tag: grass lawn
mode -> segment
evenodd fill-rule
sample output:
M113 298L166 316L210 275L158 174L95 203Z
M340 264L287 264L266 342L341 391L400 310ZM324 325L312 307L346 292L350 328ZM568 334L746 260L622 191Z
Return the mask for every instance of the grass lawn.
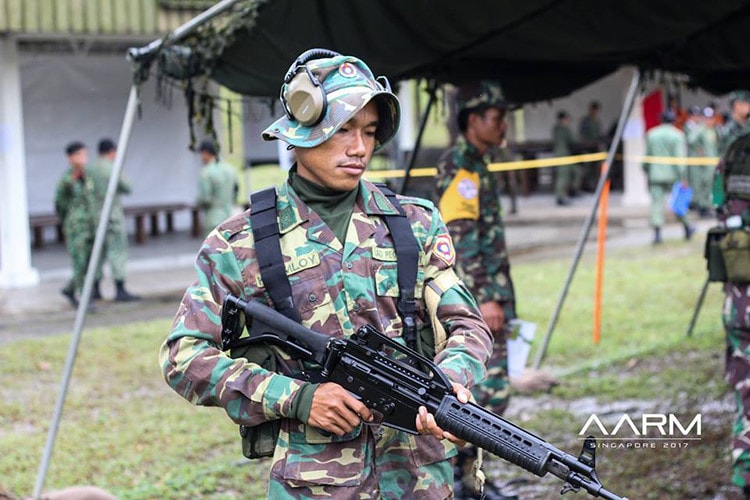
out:
M599 450L599 476L607 488L631 498L714 498L729 481L728 443L732 414L725 404L710 412L710 402L727 402L728 396L722 377L723 335L720 323L721 286L712 284L692 338L684 336L705 274L701 242L670 242L659 248L610 250L606 264L601 343L592 343L593 257L587 255L581 263L551 341L543 367L562 375L561 382L550 394L514 397L507 416L559 448L576 455L581 444L576 438L588 412L630 413L639 418L642 412L674 413L684 417L705 412L702 439L687 449L634 450ZM263 498L268 461L257 462L251 467L242 459L237 429L219 408L195 408L171 391L163 381L156 360L158 348L170 328L170 318L84 332L45 487L50 489L79 484L96 484L125 499ZM62 335L43 339L14 342L0 352L0 373L4 382L0 387L0 490L21 497L32 493L58 390L70 336ZM520 260L512 266L521 317L539 324L530 359L534 359L567 272L569 258L540 261ZM552 477L539 478L514 467L488 463L489 477L522 477L530 481L530 498L557 498L560 481ZM615 406L625 401L625 409Z

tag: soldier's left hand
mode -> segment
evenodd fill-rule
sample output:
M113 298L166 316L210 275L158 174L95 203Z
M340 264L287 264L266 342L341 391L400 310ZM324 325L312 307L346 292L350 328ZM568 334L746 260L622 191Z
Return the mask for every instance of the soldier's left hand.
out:
M425 406L420 406L418 414L416 418L416 427L418 432L423 435L432 435L439 439L446 439L460 447L465 446L466 441L455 436L449 432L445 431L437 425L433 415L428 412ZM461 403L467 403L471 397L471 392L465 387L456 383L452 383L454 393Z

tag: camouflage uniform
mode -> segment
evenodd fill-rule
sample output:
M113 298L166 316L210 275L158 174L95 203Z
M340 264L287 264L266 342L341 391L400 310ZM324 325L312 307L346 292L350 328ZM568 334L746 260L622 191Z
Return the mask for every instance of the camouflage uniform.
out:
M438 172L435 185L439 208L451 233L458 257L456 267L459 276L471 291L478 303L497 302L503 307L506 323L516 317L514 292L505 240L499 187L496 178L487 169L489 158L480 154L477 148L468 142L463 136L458 136L455 145L443 154L438 164ZM505 335L495 335L492 357L488 365L488 377L486 381L472 390L479 404L488 406L497 413L501 413L507 408L509 393L507 366L507 348ZM477 105L470 102L458 104L468 110ZM500 96L491 99L501 100Z
M201 168L198 186L198 205L203 209L204 219L204 229L208 232L232 215L236 195L237 177L236 170L230 165L223 162L215 161Z
M103 265L105 260L109 262L112 274L112 278L116 281L123 281L126 277L126 267L128 247L128 239L123 208L120 195L131 193L131 187L129 183L121 178L118 182L115 196L113 202L106 233L104 251L97 268L96 277L97 281L101 279L103 274ZM95 214L101 214L113 165L111 161L105 157L99 157L96 162L87 167L87 174L93 179L95 195Z
M233 359L221 350L220 308L226 294L272 304L260 275L248 211L226 220L207 236L196 260L197 279L183 297L170 334L159 354L164 377L174 390L196 405L221 406L235 422L249 426L281 418L281 429L272 461L268 498L451 498L453 485L450 458L456 454L454 444L428 436L414 436L373 424L361 424L342 438L307 425L300 416L310 413L299 400L311 384L292 376L304 369L278 351L280 373L273 373L243 359ZM306 205L288 183L279 188L277 207L282 250L294 302L304 326L335 337L348 336L367 323L393 338L402 341L402 321L396 308L399 295L394 245L382 215L397 212L375 185L361 179L343 243L316 213ZM455 254L448 231L435 207L427 200L399 198L420 248L416 294L418 327L430 323L423 297L426 282L452 274L453 284L441 297L436 315L449 334L446 347L434 360L451 380L468 387L483 379L492 339L472 296L454 275ZM290 118L281 118L264 132L264 138L280 138L297 147L315 147L329 138L360 109L377 96L382 110L376 135L380 147L394 135L398 121L398 102L394 94L376 87L368 68L356 58L340 56L307 63L311 72L340 67L339 73L328 71L324 87L329 97L325 120L317 127L302 127ZM339 84L345 91L331 94Z
M83 287L86 272L92 249L95 232L95 204L94 183L90 176L84 174L74 180L74 168L69 168L57 184L55 199L55 209L63 224L63 230L67 249L72 261L73 276L64 289L70 293L76 292L80 293Z
M736 417L733 427L732 454L733 469L732 482L745 489L746 495L750 493L750 382L750 315L750 284L726 282L724 286L725 298L722 313L722 319L726 335L725 368L725 379L735 393ZM750 223L746 215L750 209L750 200L734 198L729 194L725 200L726 186L725 164L720 160L714 177L720 188L714 199L719 202L719 217L723 222L728 216L741 215L746 229ZM750 128L733 120L719 129L719 153L723 156L732 142L744 133L750 132ZM729 100L742 96L735 92Z
M583 171L580 164L572 164L555 167L555 195L558 202L564 201L568 197L569 191L574 192L578 192L581 188L583 177ZM570 126L560 121L553 128L552 134L553 140L553 155L559 157L564 157L572 154L572 146L576 143Z
M270 498L285 494L300 498L334 497L353 498L356 494L377 492L389 498L414 495L426 498L444 498L450 493L452 470L445 460L455 454L453 445L425 436L413 436L372 425L363 425L346 437L329 436L299 421L290 412L296 393L304 383L286 375L272 374L242 360L233 360L220 351L220 308L224 296L229 292L245 299L271 303L261 282L247 212L227 220L207 237L196 260L197 282L186 291L173 325L173 330L159 355L166 378L175 390L191 402L211 406L222 406L234 421L247 426L282 417L282 429L271 469ZM282 186L277 200L282 246L294 300L304 325L336 337L349 336L363 324L370 324L391 337L400 338L402 326L396 307L398 291L392 241L381 215L396 212L374 185L363 180L343 246L321 219L302 202L288 185ZM438 317L451 333L447 348L434 359L452 380L470 386L485 377L484 365L490 350L489 335L470 294L458 284L442 295ZM401 199L421 248L417 293L421 298L425 282L453 271L447 230L431 203L415 198ZM417 314L420 324L428 321L424 303L419 300ZM334 465L320 465L337 457Z

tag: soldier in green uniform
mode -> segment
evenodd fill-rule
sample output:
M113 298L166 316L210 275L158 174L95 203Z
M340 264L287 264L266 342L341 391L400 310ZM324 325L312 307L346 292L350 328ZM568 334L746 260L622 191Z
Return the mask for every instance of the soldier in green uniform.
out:
M127 254L128 250L128 238L121 198L121 194L131 194L131 185L121 177L117 184L116 192L112 205L106 233L102 256L97 267L96 278L91 298L97 300L102 298L100 284L103 274L103 266L105 261L109 262L112 275L116 288L115 301L139 301L140 297L129 293L125 288ZM101 214L116 153L116 144L110 139L101 139L98 145L98 157L96 161L87 167L87 174L93 179L95 194L95 214Z
M561 206L569 204L568 198L569 194L575 196L581 189L583 172L579 164L557 166L555 169L555 189L556 203ZM553 146L553 155L559 157L563 157L571 155L575 139L572 131L570 127L570 115L565 111L560 111L557 115L557 121L552 130Z
M746 90L735 90L729 94L729 104L731 108L731 114L728 121L717 128L718 146L718 154L723 157L728 147L736 138L745 133L750 132L750 124L748 120L750 116L750 91ZM713 205L720 208L726 202L725 197L723 171L720 163L714 174L712 194Z
M730 119L718 129L719 149L719 154L723 155L726 151L730 143L734 141L738 136L750 131L750 125L748 121L750 114L750 91L744 90L735 90L729 94L729 103L731 110Z
M691 109L689 118L685 126L685 130L688 147L688 156L701 158L718 156L718 140L714 123L714 113L712 108L707 106L703 109ZM711 194L714 169L701 165L696 165L688 167L688 181L693 190L693 205L701 217L711 216L712 198Z
M600 114L601 106L599 102L594 100L590 102L588 112L579 122L579 139L584 152L591 153L605 150L604 141L604 137ZM579 167L582 172L581 176L582 178L581 184L584 189L588 189L591 184L596 185L599 174L599 164L595 162L582 164Z
M720 222L729 230L728 240L734 242L726 248L737 247L736 258L725 261L727 280L724 286L725 299L722 310L722 319L726 336L725 365L725 379L734 392L736 411L736 417L732 431L731 455L732 459L732 482L743 489L744 498L750 499L750 383L750 302L750 284L747 277L750 258L749 244L750 216L750 163L745 152L750 141L747 117L750 107L748 100L750 92L739 90L730 93L730 104L732 108L731 120L720 129L721 159L716 169L714 191L714 202Z
M591 146L596 146L596 150L601 149L601 142L603 137L602 128L600 117L600 103L597 101L591 101L588 112L581 120L579 126L579 135L581 140Z
M61 292L71 303L75 307L79 306L76 294L80 296L83 286L86 272L92 249L95 232L95 198L93 181L86 171L86 165L88 161L87 149L83 143L75 141L67 145L65 151L68 159L69 167L58 182L55 197L55 209L62 222L67 250L71 258L73 275Z
M238 188L237 172L233 166L218 159L216 146L210 139L201 143L198 149L203 165L199 178L197 203L202 209L204 225L204 231L209 232L223 221L231 216L235 205Z
M286 114L263 132L264 140L280 139L296 149L296 161L285 184L279 188L274 205L282 255L292 296L275 305L261 276L252 221L253 209L224 221L207 236L196 260L197 279L184 296L159 357L165 379L174 390L193 403L222 407L235 422L251 427L280 418L280 429L271 465L267 498L451 498L453 487L451 457L455 456L455 438L438 427L431 415L421 412L414 420L421 435L415 436L376 424L371 411L335 382L316 384L291 375L301 369L276 349L279 372L270 371L243 358L233 359L221 350L221 306L228 293L281 308L290 303L304 326L334 337L348 336L367 323L402 343L404 324L399 311L399 288L393 239L384 218L399 213L379 187L362 178L373 153L394 137L400 120L399 101L386 82L375 78L366 64L358 58L316 49L300 55L288 72L280 93ZM444 288L434 315L448 333L444 347L433 359L454 383L458 400L468 401L471 387L486 376L485 364L491 352L491 335L473 298L454 273L455 252L444 222L431 202L417 198L397 197L419 249L416 289L416 322L421 329L432 324L424 296L432 281L439 281Z
M664 213L667 197L676 181L680 181L687 186L687 172L684 164L679 164L652 162L646 162L642 166L647 178L650 197L651 198L650 221L654 231L653 244L662 244L661 228L664 224ZM687 146L685 134L673 125L676 117L674 111L668 110L662 113L662 123L648 131L646 135L646 155L660 157L675 157L684 158L687 154ZM685 231L685 239L689 239L695 231L686 213L678 217L682 223Z
M456 97L458 129L460 133L455 145L444 153L438 163L438 172L435 185L439 208L451 234L456 249L458 274L477 300L483 316L494 336L493 353L488 366L488 379L472 389L478 403L499 414L503 413L508 403L509 389L506 339L510 320L516 317L514 292L505 240L500 193L496 177L487 170L492 149L502 143L506 132L505 116L508 105L504 98L500 85L495 82L482 81L465 84L459 88ZM461 449L457 474L463 478L473 465L472 449ZM469 497L475 494L470 481L462 480L459 484L463 487L462 496ZM501 498L501 493L488 484L494 498Z

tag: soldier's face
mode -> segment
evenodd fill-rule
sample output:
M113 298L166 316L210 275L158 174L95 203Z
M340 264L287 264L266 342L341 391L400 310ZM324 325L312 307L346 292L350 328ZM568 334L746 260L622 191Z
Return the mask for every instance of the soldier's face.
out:
M81 168L85 166L88 160L87 153L87 149L83 148L68 156L70 165L76 168Z
M378 125L378 111L376 103L371 101L363 109L358 112L329 139L316 147L310 148L296 148L298 174L304 178L330 189L342 191L350 191L356 188L360 179L365 171L376 145L375 133Z
M474 119L474 127L477 139L489 146L496 146L501 144L505 137L506 132L505 111L494 107L486 110L483 115L473 115Z

